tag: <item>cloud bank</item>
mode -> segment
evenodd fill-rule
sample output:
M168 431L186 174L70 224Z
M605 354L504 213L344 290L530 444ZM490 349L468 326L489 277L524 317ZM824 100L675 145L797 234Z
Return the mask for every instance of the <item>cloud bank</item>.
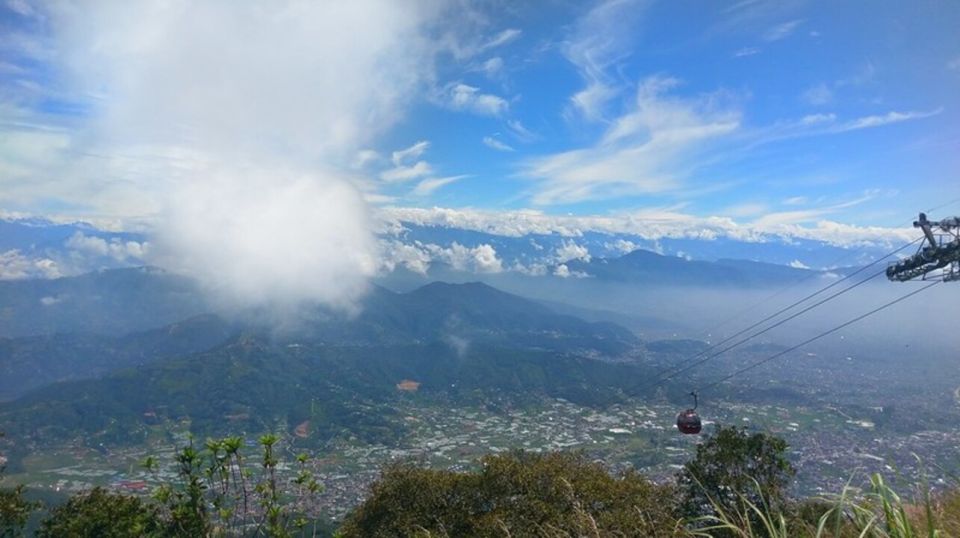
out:
M226 297L245 304L287 304L313 300L341 306L355 299L376 267L377 247L359 185L363 184L347 171L360 150L400 119L408 103L431 73L431 48L425 29L436 14L436 5L372 0L338 3L284 1L261 4L216 0L201 3L156 1L131 4L111 1L55 4L47 13L57 52L56 62L74 93L91 96L90 127L70 143L72 153L98 157L73 159L86 174L80 181L113 191L116 207L137 208L158 215L151 261L198 278ZM98 173L109 180L90 181ZM111 248L80 242L78 246Z

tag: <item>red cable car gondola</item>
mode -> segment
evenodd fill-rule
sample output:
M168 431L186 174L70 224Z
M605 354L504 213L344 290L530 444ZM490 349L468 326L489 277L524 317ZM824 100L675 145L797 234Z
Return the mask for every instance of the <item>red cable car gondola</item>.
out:
M702 426L701 420L696 411L698 404L698 398L696 392L690 392L694 399L694 407L690 409L687 409L679 414L677 418L677 427L680 432L684 434L698 434L701 432Z

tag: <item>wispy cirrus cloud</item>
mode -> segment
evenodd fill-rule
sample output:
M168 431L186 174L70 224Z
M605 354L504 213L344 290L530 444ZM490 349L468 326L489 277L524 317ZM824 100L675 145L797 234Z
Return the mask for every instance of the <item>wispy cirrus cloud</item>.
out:
M494 137L490 136L485 136L482 140L483 144L488 147L495 150L505 152L514 152L516 149L498 139Z
M804 22L802 19L794 19L796 20L787 21L768 28L761 36L761 40L768 42L775 42L786 38L793 34L798 27Z
M607 0L598 4L578 20L570 37L563 47L563 54L575 67L583 79L586 86L569 98L572 110L579 116L591 121L602 118L607 104L621 93L624 84L607 71L629 55L636 36L638 23L648 2L640 0Z
M430 141L421 140L408 147L391 152L390 162L393 166L379 172L380 179L387 185L394 185L417 180L417 184L409 191L409 195L416 197L423 197L428 196L443 187L466 177L466 175L458 175L437 177L433 166L423 157L430 147ZM374 195L384 196L377 192L376 185L370 188ZM381 201L390 202L393 198L386 198ZM375 201L376 197L367 199Z
M499 117L506 113L509 108L509 102L504 98L494 94L482 92L479 88L460 82L449 83L440 93L438 100L446 106L455 110L468 112L479 115Z
M419 141L410 147L399 150L393 151L391 155L391 161L393 167L382 171L379 175L381 179L388 182L407 181L430 175L433 170L431 165L427 161L419 159L430 146L429 141Z
M939 114L943 111L942 107L931 111L909 111L905 112L893 111L880 115L872 115L860 117L837 125L830 129L831 132L843 132L877 127L920 119L928 118Z
M445 186L464 178L469 177L466 175L458 175L454 176L428 178L420 181L412 191L412 195L417 196L429 196L435 191Z
M668 94L679 85L679 80L655 75L646 79L639 85L631 108L624 114L611 120L608 128L597 142L589 147L528 159L523 165L521 174L537 180L533 201L538 204L567 203L626 194L658 193L676 189L682 185L677 174L681 160L690 156L703 144L734 132L740 126L740 113L737 109L719 107L710 97L678 98Z

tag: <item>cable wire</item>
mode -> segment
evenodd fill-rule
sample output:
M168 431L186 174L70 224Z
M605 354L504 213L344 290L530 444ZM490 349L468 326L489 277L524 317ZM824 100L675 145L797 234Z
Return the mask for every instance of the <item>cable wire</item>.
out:
M659 371L654 376L655 380L651 386L656 385L705 362L750 340L834 298L847 292L884 272L880 272L834 295L755 334L701 361L690 363L743 334L748 332L840 284L852 278L885 259L907 248L924 238L920 237L892 251L836 281L771 314L757 322L712 345L693 356ZM662 376L668 372L673 372L666 377Z
M719 351L670 374L670 375L660 379L658 383L662 383L705 363L731 350L796 318L856 288L885 273L884 269L865 278L848 287L789 316Z
M784 287L770 295L754 303L731 315L725 316L722 320L702 331L708 335L714 331L738 319L744 314L792 289L816 276L817 272L811 272L810 274L799 280L788 284ZM855 254L855 250L848 250L825 267L836 267L845 260ZM930 213L958 202L960 202L960 198L956 198L924 210L924 213ZM658 376L663 372L659 372ZM892 255L888 254L885 257Z
M875 314L924 291L942 282L940 281L935 281L929 284L882 305L866 313L856 317L791 347L740 369L718 380L703 386L694 390L698 394L753 369L785 355L815 341L825 337Z

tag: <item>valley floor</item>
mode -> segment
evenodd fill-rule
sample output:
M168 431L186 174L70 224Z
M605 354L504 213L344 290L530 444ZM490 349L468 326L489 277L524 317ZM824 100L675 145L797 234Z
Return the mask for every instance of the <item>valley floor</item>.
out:
M657 480L667 480L692 455L699 437L678 435L672 423L678 408L668 404L635 401L601 410L582 407L563 400L549 400L538 406L492 411L484 407L450 407L427 405L413 397L398 408L411 433L400 447L363 444L352 439L339 439L313 454L313 469L325 487L313 509L337 520L366 497L368 488L385 464L400 459L410 459L433 467L460 470L472 467L480 456L514 449L537 450L583 449L618 469L632 465ZM869 419L851 415L835 407L811 408L719 402L701 409L708 432L712 422L741 425L773 433L788 440L791 458L797 469L796 494L807 495L839 491L852 477L855 484L865 479L870 472L880 472L912 484L926 478L932 485L945 484L947 470L957 468L960 463L960 433L953 429L902 434L879 430ZM7 483L24 482L31 486L72 492L100 484L133 493L147 493L156 480L173 480L172 459L175 446L188 442L185 430L174 428L173 437L147 447L91 449L67 446L29 455L24 462L24 472L7 476ZM138 465L148 454L158 458L163 464L158 477L147 475ZM292 446L287 461L294 460ZM250 439L250 453L257 451Z

